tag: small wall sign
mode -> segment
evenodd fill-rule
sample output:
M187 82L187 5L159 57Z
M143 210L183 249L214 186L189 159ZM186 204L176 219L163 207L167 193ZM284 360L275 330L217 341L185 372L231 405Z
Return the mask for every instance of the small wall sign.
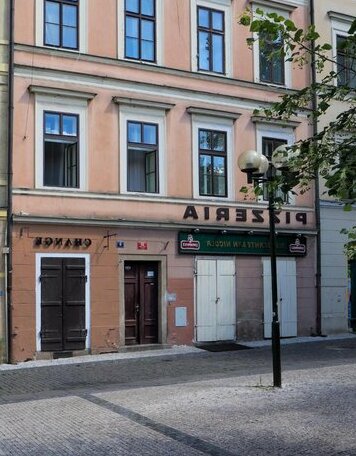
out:
M116 242L116 247L119 248L124 248L125 246L125 245L124 241L119 240L117 241Z
M145 242L139 241L141 242L137 242L137 249L140 250L146 250L148 249L148 245L147 242Z

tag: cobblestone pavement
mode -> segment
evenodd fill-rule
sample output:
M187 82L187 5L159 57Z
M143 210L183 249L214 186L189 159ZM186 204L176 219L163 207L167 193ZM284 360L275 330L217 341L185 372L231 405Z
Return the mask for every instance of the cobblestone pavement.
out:
M356 338L282 346L283 389L271 389L271 349L267 347L232 352L214 353L198 351L186 354L155 356L147 355L141 358L111 360L5 370L0 370L0 455L29 455L40 456L63 455L77 456L136 455L193 455L290 456L295 455L356 456Z

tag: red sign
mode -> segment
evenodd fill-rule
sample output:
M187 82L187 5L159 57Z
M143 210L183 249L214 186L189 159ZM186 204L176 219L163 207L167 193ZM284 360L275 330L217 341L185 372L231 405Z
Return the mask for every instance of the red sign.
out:
M137 242L137 249L140 250L147 250L148 248L147 242Z

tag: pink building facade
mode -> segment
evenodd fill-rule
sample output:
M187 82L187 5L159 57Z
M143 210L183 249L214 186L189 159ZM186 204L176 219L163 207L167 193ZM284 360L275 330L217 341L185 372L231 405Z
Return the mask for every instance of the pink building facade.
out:
M13 276L11 344L13 361L70 354L112 352L128 345L185 344L223 340L243 340L270 337L271 309L267 202L240 192L247 178L237 167L237 157L248 148L267 154L281 143L292 143L308 134L310 127L303 113L290 122L268 122L253 111L267 106L287 90L308 84L308 71L293 68L286 62L266 63L257 43L252 50L245 45L249 32L236 21L246 7L275 11L289 16L302 27L309 20L305 1L185 0L105 0L105 10L99 0L15 0L14 158L13 163ZM312 334L316 326L314 193L312 189L307 194L287 195L277 219L277 244L282 337Z

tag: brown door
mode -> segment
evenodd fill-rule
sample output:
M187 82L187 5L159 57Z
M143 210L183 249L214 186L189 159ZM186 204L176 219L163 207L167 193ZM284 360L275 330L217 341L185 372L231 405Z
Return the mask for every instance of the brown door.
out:
M85 260L82 258L42 258L41 263L41 351L66 351L81 350L85 348L86 333L85 324L85 285L86 281L85 268Z
M125 264L125 345L142 344L158 343L158 264L153 262L135 262L127 261Z

